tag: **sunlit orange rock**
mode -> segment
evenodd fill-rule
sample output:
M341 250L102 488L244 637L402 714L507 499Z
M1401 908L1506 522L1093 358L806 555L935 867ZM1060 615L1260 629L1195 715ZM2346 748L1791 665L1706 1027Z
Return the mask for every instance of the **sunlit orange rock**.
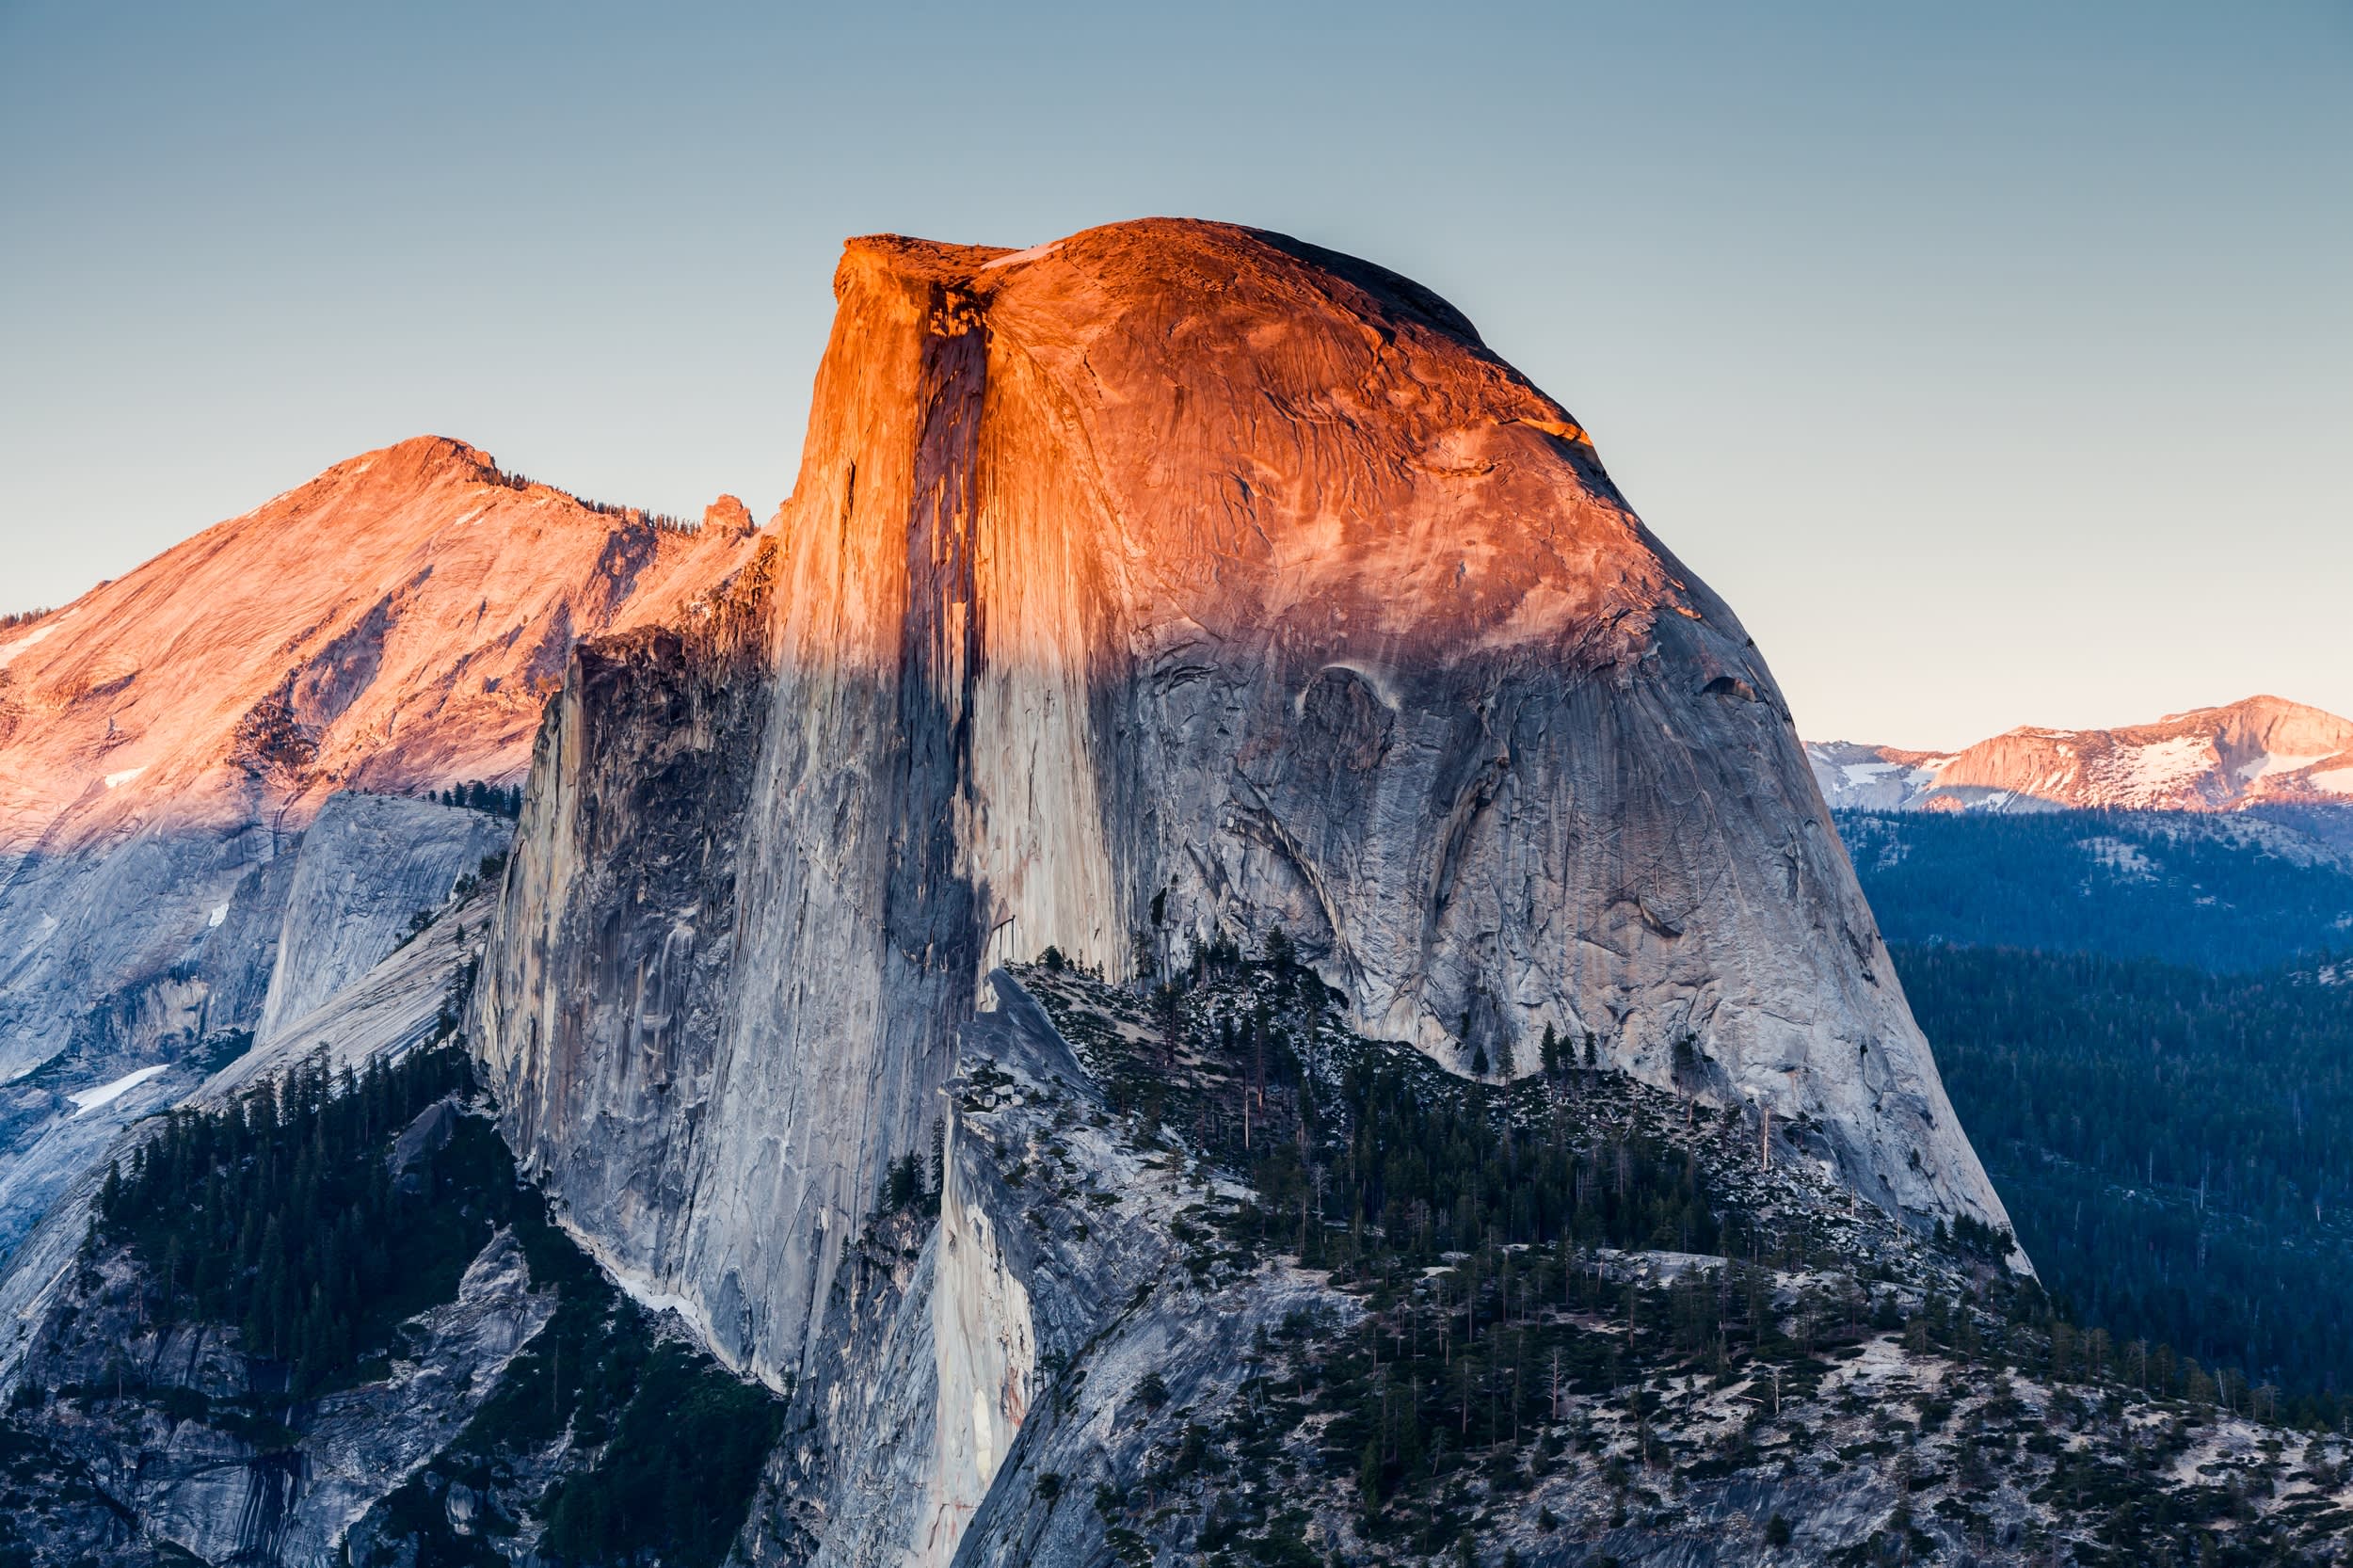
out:
M587 643L548 720L477 1021L514 1143L607 1259L640 1291L682 1304L726 1356L777 1379L802 1371L838 1260L892 1158L927 1139L955 1045L992 964L1054 948L1116 976L1182 966L1193 945L1292 936L1360 1032L1416 1044L1455 1072L1528 1073L1548 1024L1613 1065L1772 1122L1870 1199L1914 1215L2004 1215L1947 1102L1765 664L1733 614L1650 534L1611 484L1581 425L1489 349L1460 312L1406 279L1282 236L1205 222L1121 223L1019 252L877 236L849 243L795 493L784 510L756 629L718 642L693 629Z
M177 967L201 974L268 864L337 789L408 793L468 779L519 780L545 702L559 684L575 639L682 611L684 584L708 583L715 561L744 549L749 520L730 499L721 526L688 534L502 473L486 455L461 442L428 436L351 458L245 515L216 525L38 621L0 634L0 936L8 968L0 1005L0 1074L23 1070L56 1048L80 1011L140 976ZM198 984L185 1005L188 1029L239 1027L254 998L232 1001ZM238 967L268 974L268 946L239 938Z
M2187 711L2146 724L2090 729L2020 727L1951 754L1939 755L1839 742L1808 744L1817 779L1832 805L1866 809L1989 810L2097 809L2234 811L2265 805L2353 808L2353 721L2277 696L2258 696L2226 706Z

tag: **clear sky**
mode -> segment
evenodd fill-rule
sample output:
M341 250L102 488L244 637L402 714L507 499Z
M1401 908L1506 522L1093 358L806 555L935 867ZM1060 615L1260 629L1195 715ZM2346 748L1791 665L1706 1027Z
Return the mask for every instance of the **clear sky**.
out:
M2267 690L2353 714L2353 8L2345 4L1914 6L1028 5L773 6L0 4L0 610L58 601L354 453L426 430L468 439L517 469L591 496L689 513L731 489L765 517L791 486L840 238L881 230L1018 247L1117 218L1166 213L1260 224L1377 260L1435 287L1594 433L1605 460L1649 522L1737 609L1774 665L1807 735L1949 746L2018 723L2111 724Z

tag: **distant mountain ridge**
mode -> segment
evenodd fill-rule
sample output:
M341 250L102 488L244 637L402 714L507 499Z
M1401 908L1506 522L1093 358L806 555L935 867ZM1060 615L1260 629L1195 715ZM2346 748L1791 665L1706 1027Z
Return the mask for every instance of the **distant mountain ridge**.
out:
M1949 754L1841 741L1806 743L1806 751L1825 800L1833 808L1883 811L2107 809L2229 812L2259 806L2353 807L2353 721L2280 697L2259 695L2227 706L2192 710L2145 724L2095 730L2021 727Z

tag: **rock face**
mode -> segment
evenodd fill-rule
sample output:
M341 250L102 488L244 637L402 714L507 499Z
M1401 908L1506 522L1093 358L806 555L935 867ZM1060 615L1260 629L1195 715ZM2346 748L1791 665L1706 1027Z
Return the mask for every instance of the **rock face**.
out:
M277 1035L219 1065L201 1053L134 1074L141 1080L111 1099L83 1107L62 1095L10 1143L0 1176L0 1232L9 1250L0 1280L0 1379L12 1375L27 1326L49 1305L82 1240L108 1159L127 1160L145 1135L136 1122L176 1105L218 1108L267 1077L282 1074L323 1045L334 1066L363 1070L371 1060L393 1060L436 1037L448 1012L463 1005L463 990L483 952L492 901L487 888L438 910L440 918ZM19 1090L29 1097L44 1072Z
M707 558L740 549L750 532L737 504L699 536L668 529L501 472L482 452L451 440L421 438L348 460L248 514L218 524L0 642L0 1079L18 1075L54 1054L95 1010L113 1001L123 1016L94 1020L133 1049L163 1032L252 1029L276 955L248 929L275 934L286 887L268 866L336 790L405 793L466 778L512 779L522 772L540 711L577 637L624 626L637 613L670 614L675 582L708 576Z
M257 1071L280 1069L315 1044L347 1036L348 988L394 952L415 913L439 911L450 900L454 885L511 842L512 824L491 814L404 797L339 793L328 797L312 824L254 880L263 890L237 920L208 930L207 951L220 955L215 968L167 973L138 990L138 1007L103 1006L78 1029L68 1047L34 1072L0 1088L0 1258L5 1258L63 1191L134 1121L183 1101L216 1073L245 1082ZM399 1028L420 1037L435 1024L447 986L445 975L424 995L403 989ZM268 975L268 988L256 1000L230 1004L207 984L208 974L253 968ZM439 947L455 930L427 932L413 947ZM474 946L479 948L486 910L472 906ZM262 908L278 916L275 929L259 928ZM363 1049L381 1049L389 1043L378 1031Z
M2092 730L2018 728L1950 755L1841 742L1809 744L1806 749L1823 796L1835 808L1878 810L2028 810L2109 808L2215 812L2264 808L2353 808L2353 721L2276 697L2260 695L2228 706L2189 711L2149 724Z
M256 1032L256 1046L264 1049L385 957L408 934L412 916L440 909L461 877L477 874L484 859L504 854L512 840L512 824L495 815L397 796L340 793L329 798L303 842L291 885L288 911L268 993Z
M776 1382L810 1373L820 1307L889 1160L931 1137L956 1036L989 965L1052 948L1116 977L1182 962L1192 945L1292 937L1364 1034L1414 1044L1456 1071L1529 1072L1547 1025L1638 1078L1802 1123L1847 1183L1891 1209L2005 1220L1944 1094L1766 665L1736 618L1634 517L1574 420L1496 356L1450 305L1385 270L1273 233L1155 219L1015 252L882 237L851 242L835 280L840 310L817 386L800 480L769 553L655 632L583 648L545 724L475 1027L517 1154L559 1194L574 1230L642 1294L680 1302L724 1357Z

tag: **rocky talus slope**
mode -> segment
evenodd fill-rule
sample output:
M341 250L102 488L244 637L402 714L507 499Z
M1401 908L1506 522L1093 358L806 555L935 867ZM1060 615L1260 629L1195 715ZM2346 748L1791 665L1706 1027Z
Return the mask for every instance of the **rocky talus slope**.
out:
M1876 810L2037 810L2088 808L2214 812L2290 806L2353 811L2353 721L2273 696L2258 696L2228 706L2190 711L2144 725L2085 730L2021 727L1954 753L1943 755L1848 742L1811 743L1806 749L1821 792L1833 808Z
M780 1386L814 1369L824 1308L889 1162L925 1143L986 966L1054 948L1117 976L1155 970L1193 942L1257 943L1280 926L1339 995L1350 1026L1490 1080L1529 1073L1547 1026L1643 1080L1807 1125L1841 1179L1890 1210L1999 1225L2003 1212L1946 1101L1766 667L1737 618L1628 510L1576 422L1490 351L1460 312L1401 277L1284 237L1212 224L1149 220L1015 252L878 236L849 245L796 490L760 562L663 632L585 645L548 716L477 1016L477 1042L520 1159L559 1196L573 1232L645 1296L678 1302L722 1357Z

